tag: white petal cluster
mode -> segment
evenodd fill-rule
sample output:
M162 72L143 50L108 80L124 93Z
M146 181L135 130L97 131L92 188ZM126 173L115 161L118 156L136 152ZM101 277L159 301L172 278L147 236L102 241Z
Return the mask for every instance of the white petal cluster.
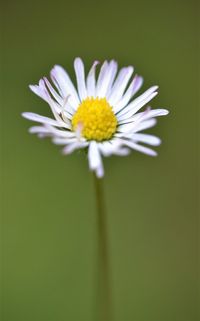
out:
M26 118L40 124L29 129L30 133L35 133L40 137L51 137L54 143L60 145L64 145L63 154L69 154L80 148L88 148L88 158L90 170L95 171L98 177L104 176L104 170L102 160L102 156L109 156L113 154L123 156L129 154L130 150L133 149L152 156L158 155L154 150L140 144L147 144L152 146L156 146L160 144L160 139L152 135L141 133L141 131L145 130L155 125L156 121L155 117L167 115L168 111L165 109L152 109L148 106L144 111L139 112L141 108L148 104L157 94L158 87L154 86L150 88L138 97L133 100L133 96L138 92L142 85L143 81L142 77L137 75L132 76L134 70L133 66L125 67L118 71L117 62L113 60L109 62L105 61L101 67L98 75L96 78L96 68L99 63L98 60L94 62L89 72L86 77L83 61L77 57L74 62L74 67L77 83L77 88L75 87L66 71L62 67L57 65L50 72L51 82L45 77L39 81L39 85L31 85L30 89L49 104L54 118L50 118L33 113L26 112L21 115ZM85 138L81 136L80 132L73 130L71 122L73 116L81 102L88 97L99 98L105 98L112 107L118 123L117 130L110 140L100 142L94 141L89 141Z

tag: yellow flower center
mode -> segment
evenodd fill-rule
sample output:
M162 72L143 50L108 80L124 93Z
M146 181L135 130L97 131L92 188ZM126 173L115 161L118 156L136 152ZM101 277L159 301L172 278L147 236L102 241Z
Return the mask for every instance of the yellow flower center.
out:
M109 104L105 98L88 98L82 101L72 119L72 126L74 131L78 130L78 126L80 127L81 133L87 140L92 140L101 141L110 139L116 131L117 125L117 121L116 117L113 112L112 108Z

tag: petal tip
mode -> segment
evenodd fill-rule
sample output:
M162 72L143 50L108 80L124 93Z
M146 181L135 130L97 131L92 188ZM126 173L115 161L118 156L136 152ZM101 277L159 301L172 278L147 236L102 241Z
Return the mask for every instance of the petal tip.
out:
M81 58L80 57L76 57L74 60L74 65L81 64L83 64L83 62Z
M29 88L33 93L37 93L36 92L39 87L40 86L31 84L27 86L29 87Z
M23 118L27 118L28 114L30 113L27 112L22 112L21 115Z

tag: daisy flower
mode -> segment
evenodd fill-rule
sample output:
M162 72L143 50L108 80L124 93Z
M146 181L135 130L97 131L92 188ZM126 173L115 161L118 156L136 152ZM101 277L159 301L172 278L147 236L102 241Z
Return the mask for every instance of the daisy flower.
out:
M156 121L155 117L167 115L168 111L165 109L152 109L148 106L142 113L140 109L148 104L157 94L158 86L153 86L136 98L132 99L142 86L143 81L142 77L137 75L132 77L134 69L131 65L118 70L117 62L113 60L104 62L101 67L98 75L96 78L96 68L99 63L98 60L94 62L86 77L83 61L79 58L74 59L74 66L77 83L77 89L73 84L68 74L61 66L57 65L52 69L50 74L51 82L45 77L39 81L39 85L30 85L30 89L37 95L46 101L49 105L53 114L53 118L49 118L35 113L25 112L21 115L26 118L40 124L39 126L34 126L29 129L29 133L34 133L41 137L51 137L53 142L58 145L64 145L63 154L69 154L78 149L82 149L87 148L89 165L90 170L95 171L98 178L104 175L102 156L119 155L124 156L129 154L130 150L135 150L151 156L157 156L156 152L150 148L143 145L146 144L153 146L159 145L161 141L158 137L140 132L155 125Z

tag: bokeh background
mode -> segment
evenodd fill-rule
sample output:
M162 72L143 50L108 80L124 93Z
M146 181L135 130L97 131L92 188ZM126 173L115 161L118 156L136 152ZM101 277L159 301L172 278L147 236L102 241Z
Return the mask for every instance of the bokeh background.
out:
M3 284L1 288L2 302L2 321L96 321L94 315L96 263L96 217L92 175L88 172L87 157L80 152L67 157L62 156L59 149L48 140L42 140L28 134L27 130L31 123L21 118L21 111L31 111L49 115L48 105L29 91L28 84L37 83L40 77L47 75L54 64L62 64L75 79L72 64L74 57L80 56L85 60L87 71L95 58L101 60L115 58L120 66L132 64L138 73L145 77L144 89L151 85L160 84L160 94L152 103L152 107L170 108L170 116L159 119L158 125L150 131L163 138L163 143L158 149L160 156L153 158L134 152L127 158L113 157L105 160L105 185L112 272L113 295L116 321L198 321L197 300L198 249L197 210L197 48L197 1L124 0L74 1L4 0L1 6L2 37L1 44L2 65L1 72L3 90L1 107L3 139L3 182L2 186L3 204L2 229L3 241Z

